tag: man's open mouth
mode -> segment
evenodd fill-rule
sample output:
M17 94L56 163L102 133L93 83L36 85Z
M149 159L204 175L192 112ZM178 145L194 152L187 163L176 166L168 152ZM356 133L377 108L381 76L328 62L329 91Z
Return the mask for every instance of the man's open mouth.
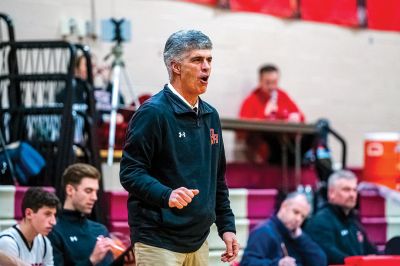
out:
M204 82L208 82L208 80L209 76L202 76L200 79Z

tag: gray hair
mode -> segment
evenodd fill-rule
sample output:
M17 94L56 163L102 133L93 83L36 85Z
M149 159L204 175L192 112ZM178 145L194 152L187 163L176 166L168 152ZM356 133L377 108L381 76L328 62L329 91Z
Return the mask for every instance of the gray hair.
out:
M357 176L351 171L347 170L340 170L335 172L329 176L328 181L328 188L330 188L336 185L337 181L341 179L352 180L357 180Z
M182 30L172 34L168 39L165 45L163 56L164 56L164 62L167 68L168 73L170 78L172 77L172 73L171 64L172 61L178 61L182 60L182 55L187 52L192 50L199 49L205 49L212 50L212 43L209 37L200 31L194 30Z
M287 194L284 201L290 200L298 197L304 197L304 198L307 202L307 197L305 193L297 191L293 191L295 192L291 192Z

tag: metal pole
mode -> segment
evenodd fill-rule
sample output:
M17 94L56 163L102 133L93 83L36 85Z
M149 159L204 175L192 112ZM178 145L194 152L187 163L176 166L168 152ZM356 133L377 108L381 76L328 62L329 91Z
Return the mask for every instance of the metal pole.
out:
M117 42L117 44L113 47L111 55L114 57L112 72L112 95L111 106L110 121L109 134L108 147L107 164L111 167L113 163L115 142L116 125L116 121L119 102L120 81L121 77L124 77L129 89L134 97L134 101L136 106L136 109L139 108L140 103L134 91L131 87L130 80L126 72L125 65L122 57L123 53L123 50L121 42Z
M295 172L296 188L301 182L301 143L302 135L299 133L298 132L295 136Z
M286 193L289 191L288 184L288 141L286 133L285 135L284 133L280 139L281 149L282 155L281 153L282 163L282 190Z
M112 167L114 155L115 138L116 126L116 119L117 115L119 90L120 77L121 65L117 64L115 64L113 68L113 72L112 79L113 80L112 95L111 107L110 120L109 136L108 145L108 149L107 164Z

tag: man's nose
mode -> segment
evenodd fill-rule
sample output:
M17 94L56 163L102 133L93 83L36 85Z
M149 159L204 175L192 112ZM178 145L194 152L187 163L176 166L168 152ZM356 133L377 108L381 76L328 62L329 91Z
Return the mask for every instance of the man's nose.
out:
M96 202L98 197L97 196L97 192L93 192L91 196L91 199L95 200Z
M56 223L56 216L54 215L53 214L50 220L50 224L52 225L55 225Z
M204 60L202 64L202 69L205 70L209 70L211 67L211 63L206 60Z

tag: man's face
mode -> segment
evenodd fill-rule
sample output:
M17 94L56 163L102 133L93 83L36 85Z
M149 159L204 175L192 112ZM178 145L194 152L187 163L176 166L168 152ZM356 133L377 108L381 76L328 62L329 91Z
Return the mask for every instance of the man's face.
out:
M263 72L260 76L259 82L259 86L262 90L264 93L268 94L272 91L278 88L279 78L279 72L275 71L271 71L273 72Z
M86 178L86 177L82 179L80 184L75 186L71 185L67 185L67 195L71 203L73 210L75 210L85 214L90 214L94 205L97 200L97 193L99 189L99 180L92 178Z
M183 59L179 62L174 62L173 71L179 73L178 79L180 79L182 86L183 93L192 96L197 96L201 94L205 93L208 85L208 81L211 71L211 63L212 61L211 50L206 49L196 50L187 51L183 56Z
M26 219L30 220L33 228L35 229L36 233L38 233L46 236L50 233L53 227L56 223L56 208L52 207L44 206L37 210L37 212L33 212L33 210L29 208L26 211L26 216L25 214Z
M348 210L349 210L353 209L356 205L357 197L357 180L355 179L340 179L336 181L336 182L333 186L329 188L328 194L329 198L329 202L342 207Z
M281 207L280 212L278 216L282 222L286 227L289 231L293 232L302 225L302 224L307 217L310 211L310 207L308 203L304 197L295 197L297 198L290 199L284 202Z
M79 64L76 69L76 76L84 80L86 80L88 76L87 71L86 59L82 57L79 63Z

